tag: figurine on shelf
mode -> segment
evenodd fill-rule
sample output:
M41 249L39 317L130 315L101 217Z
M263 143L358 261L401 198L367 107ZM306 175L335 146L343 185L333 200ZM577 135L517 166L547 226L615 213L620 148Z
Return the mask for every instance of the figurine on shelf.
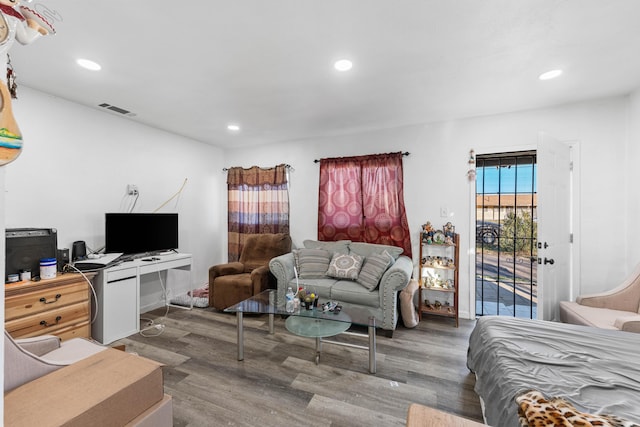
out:
M455 226L450 222L448 222L444 225L443 229L445 236L446 237L450 237L453 239L455 232Z
M422 239L424 243L431 244L432 242L433 236L435 232L435 230L429 221L426 222L426 223L422 225Z

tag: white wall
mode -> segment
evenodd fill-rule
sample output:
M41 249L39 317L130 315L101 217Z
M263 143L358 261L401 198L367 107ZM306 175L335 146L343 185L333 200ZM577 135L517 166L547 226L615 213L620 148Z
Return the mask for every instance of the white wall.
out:
M179 212L179 250L194 255L192 280L197 287L206 283L208 266L226 260L226 253L220 254L218 240L226 231L226 204L221 202L225 196L222 152L218 148L148 127L109 113L86 107L21 86L18 100L14 101L14 112L24 137L24 151L17 160L6 166L6 227L50 227L58 229L58 248L71 248L73 241L84 240L90 248L96 249L104 245L104 213L122 211L127 184L136 184L141 193L134 212L152 212L179 190L186 177L188 181L177 205L173 201L159 212ZM158 301L159 286L150 285L142 291L150 300Z
M627 168L629 172L628 178L624 181L625 185L626 195L628 202L628 215L627 220L629 232L628 237L625 241L628 247L628 268L640 262L640 192L638 189L638 183L640 183L640 88L630 96L629 121L629 134L627 152Z
M106 211L119 211L127 184L137 184L141 194L136 211L152 211L180 188L185 177L189 180L178 206L181 219L180 250L194 254L194 281L197 286L205 282L207 268L212 264L226 261L226 182L221 168L231 166L272 166L279 163L291 163L291 233L295 244L316 237L318 166L312 161L317 158L409 150L411 155L405 158L405 199L409 224L415 238L421 224L428 220L439 226L448 219L439 217L440 207L446 206L453 215L451 219L463 236L470 236L471 228L470 184L466 178L468 151L472 148L481 151L505 151L535 145L539 131L545 131L561 140L574 142L580 146L580 204L577 208L581 226L578 241L580 292L592 292L610 288L620 281L640 257L640 251L633 245L638 239L637 213L640 209L639 197L626 183L639 173L634 162L640 155L628 135L640 135L640 96L618 97L551 108L324 138L315 138L225 151L135 123L130 120L68 102L22 86L14 109L25 138L25 150L18 160L6 166L6 227L54 227L58 229L59 247L70 247L73 240L85 240L91 248L103 245L103 216ZM472 267L473 259L461 259L461 312L469 311L469 277L465 273ZM469 252L469 240L463 238L462 254Z
M266 167L288 162L295 169L291 174L291 232L294 243L300 245L305 238L316 238L318 167L312 160L319 158L399 151L408 151L412 154L404 159L405 200L414 246L414 265L417 260L417 237L421 224L429 220L438 227L448 220L440 217L440 207L447 207L457 231L462 234L461 254L469 254L469 246L470 218L474 211L469 198L470 185L466 177L468 153L471 148L484 151L508 151L536 145L539 132L544 131L564 141L574 141L580 146L581 204L577 208L583 230L576 230L580 235L580 259L578 275L582 291L591 292L610 288L622 280L632 264L625 250L627 235L626 197L638 198L638 194L627 194L621 187L627 176L626 162L628 97L617 97L595 101L537 110L406 127L352 135L310 139L225 151L228 165L248 167L254 165ZM460 313L468 315L470 301L469 270L473 265L473 257L461 255L460 294Z

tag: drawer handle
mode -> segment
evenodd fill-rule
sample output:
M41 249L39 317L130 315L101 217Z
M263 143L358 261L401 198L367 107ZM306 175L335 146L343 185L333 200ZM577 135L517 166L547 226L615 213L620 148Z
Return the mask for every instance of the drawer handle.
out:
M61 298L61 294L56 294L55 296L55 300L51 301L47 301L45 297L40 298L40 300L39 301L45 304L49 304L57 302L58 299Z
M51 325L50 326L46 320L42 320L39 324L45 327L50 327L58 324L59 322L62 318L61 316L57 316L55 320L55 323Z

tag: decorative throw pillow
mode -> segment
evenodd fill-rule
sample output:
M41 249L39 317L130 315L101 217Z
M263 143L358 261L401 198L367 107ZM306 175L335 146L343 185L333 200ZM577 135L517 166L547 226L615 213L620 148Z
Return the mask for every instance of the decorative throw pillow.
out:
M358 255L350 254L352 255L336 253L332 258L328 269L326 275L334 278L356 280L361 269L363 258Z
M302 279L306 279L325 278L331 259L331 254L329 251L322 249L298 249L293 251L298 271L298 277Z
M369 290L372 291L376 289L382 276L394 261L394 259L386 250L381 253L373 253L367 256L364 262L364 264L357 278L357 282Z

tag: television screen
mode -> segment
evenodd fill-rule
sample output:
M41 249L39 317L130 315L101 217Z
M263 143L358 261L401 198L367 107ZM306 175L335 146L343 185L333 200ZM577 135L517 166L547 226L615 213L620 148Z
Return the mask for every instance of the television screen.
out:
M105 213L105 253L137 254L178 249L178 213Z

